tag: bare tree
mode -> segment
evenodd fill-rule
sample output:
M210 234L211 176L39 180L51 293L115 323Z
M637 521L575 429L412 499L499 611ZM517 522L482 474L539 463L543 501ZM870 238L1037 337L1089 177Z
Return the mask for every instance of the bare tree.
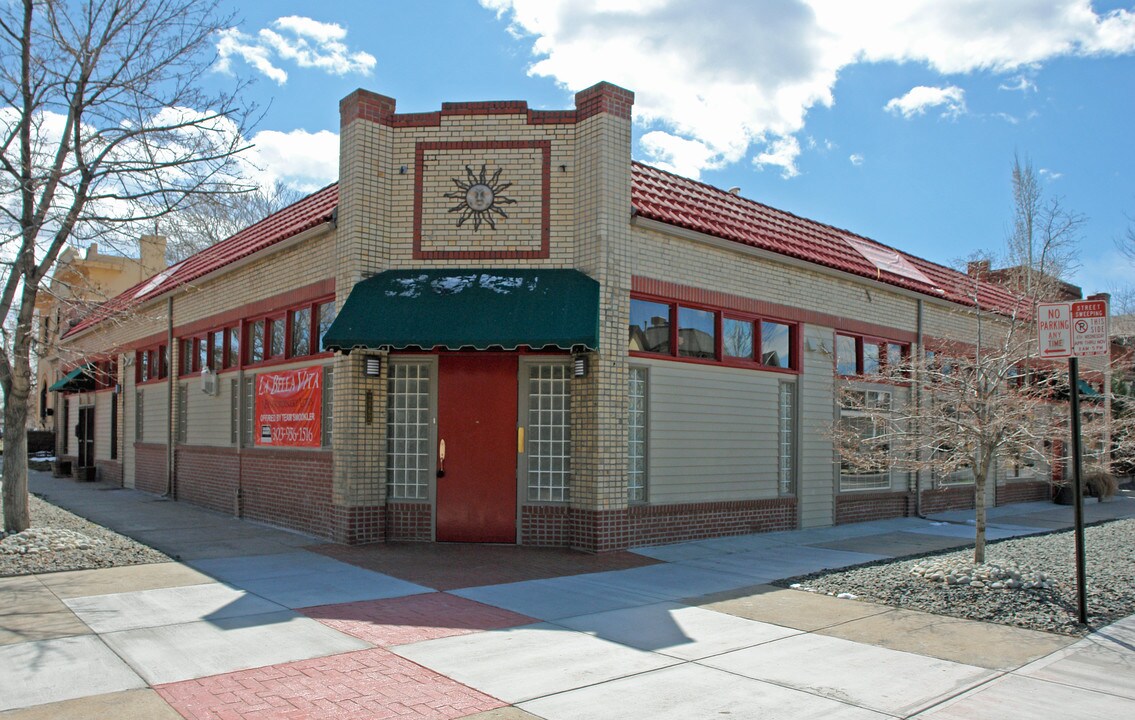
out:
M1042 301L1050 296L1055 282L1071 273L1076 267L1079 235L1088 218L1083 215L1065 208L1060 196L1045 196L1038 173L1027 156L1023 162L1015 153L1012 170L1013 210L1013 226L1007 240L1007 265L1016 272L1012 285L1019 293Z
M155 231L168 237L167 258L170 263L177 262L221 241L305 197L304 193L277 182L271 189L255 188L246 193L221 195L212 194L195 197L180 211L162 218L157 224Z
M836 423L834 432L840 448L844 472L863 473L897 470L930 476L939 485L965 481L973 484L975 515L975 563L985 562L986 491L999 466L1043 466L1053 457L1053 442L1066 437L1066 412L1061 414L1059 401L1070 393L1066 371L1039 360L1034 321L1037 303L1059 297L1063 276L1076 262L1076 243L1085 218L1064 208L1058 198L1046 198L1033 165L1015 156L1012 171L1014 222L1006 242L1007 269L991 270L989 260L969 264L971 271L956 292L969 298L968 307L957 309L974 333L965 337L939 338L939 344L841 389L840 402L845 420ZM906 403L895 402L895 394L864 389L865 384L910 388ZM985 283L1003 284L1008 290L991 306L982 288Z
M97 239L106 242L135 234L137 229L203 195L248 190L240 181L236 155L244 148L244 125L248 110L239 105L240 86L227 94L204 94L197 81L213 59L212 35L229 20L218 15L216 0L25 0L0 7L0 235L0 256L7 267L0 297L0 317L14 317L14 329L0 356L0 386L3 390L5 426L3 468L4 521L7 532L26 530L30 521L27 506L26 419L31 380L32 315L37 295L65 245Z

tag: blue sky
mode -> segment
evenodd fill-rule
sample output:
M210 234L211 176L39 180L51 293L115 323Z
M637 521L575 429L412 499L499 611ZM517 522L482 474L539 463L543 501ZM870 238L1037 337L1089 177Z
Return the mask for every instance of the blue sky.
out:
M627 0L555 2L551 0L341 0L331 3L243 0L227 4L240 23L224 38L220 52L229 73L258 79L250 93L267 110L253 133L264 178L311 190L335 179L339 99L360 86L396 98L400 112L430 111L447 101L520 99L537 108L570 108L574 92L603 79L636 91L634 157L722 187L740 186L745 197L847 229L937 262L955 265L978 252L1000 252L1012 221L1010 172L1015 152L1031 161L1041 174L1044 191L1088 218L1080 243L1080 267L1072 278L1089 293L1135 286L1135 268L1113 245L1135 221L1135 4L1078 0L880 0L850 3L843 0Z

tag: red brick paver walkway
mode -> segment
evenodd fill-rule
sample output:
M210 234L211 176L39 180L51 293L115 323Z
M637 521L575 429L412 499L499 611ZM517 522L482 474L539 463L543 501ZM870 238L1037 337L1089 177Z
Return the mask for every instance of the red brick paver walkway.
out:
M334 629L380 646L390 646L493 629L497 629L539 622L530 617L444 593L431 593L397 598L318 606L302 609L302 613Z
M361 651L156 686L155 690L184 717L194 720L379 720L387 718L400 718L449 720L504 706L502 702L431 671L380 648Z

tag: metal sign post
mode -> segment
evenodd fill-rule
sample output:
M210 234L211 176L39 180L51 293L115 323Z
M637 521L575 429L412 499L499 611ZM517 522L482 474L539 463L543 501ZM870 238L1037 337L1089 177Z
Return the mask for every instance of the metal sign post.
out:
M1078 357L1109 355L1107 303L1103 299L1065 303L1044 303L1037 306L1037 326L1040 357L1049 359L1068 358L1070 393L1070 420L1074 505L1074 529L1077 582L1078 619L1081 624L1087 624L1086 589L1086 552L1084 538L1081 419Z

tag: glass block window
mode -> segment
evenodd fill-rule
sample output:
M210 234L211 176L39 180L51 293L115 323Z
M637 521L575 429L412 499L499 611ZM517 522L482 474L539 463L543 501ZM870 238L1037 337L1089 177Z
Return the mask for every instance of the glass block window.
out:
M241 404L241 447L254 447L254 425L255 397L254 392L256 376L249 374L242 377Z
M795 493L795 483L794 478L795 466L794 462L796 437L795 428L795 421L796 387L795 383L781 382L779 386L778 407L778 477L780 493L786 495Z
M646 462L646 427L647 409L646 405L647 369L633 366L629 369L628 438L628 500L632 502L645 502L647 485Z
M334 389L334 368L326 365L323 370L322 420L322 436L321 443L323 447L331 447L334 415L333 395Z
M430 366L425 363L391 363L388 371L387 424L387 468L388 496L393 499L428 499L430 455L431 450L429 417L430 403Z
M571 470L570 409L570 374L568 364L530 364L528 371L527 436L527 500L561 502L569 499L569 482Z

